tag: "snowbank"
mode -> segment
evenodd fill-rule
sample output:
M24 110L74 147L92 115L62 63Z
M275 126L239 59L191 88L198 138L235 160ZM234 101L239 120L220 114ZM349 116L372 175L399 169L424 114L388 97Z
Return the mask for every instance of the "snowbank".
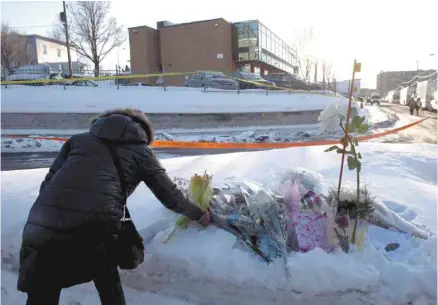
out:
M101 112L108 109L122 107L132 107L140 109L148 113L237 113L260 112L322 110L331 102L343 100L344 98L336 96L301 93L290 94L280 91L270 91L268 95L256 91L236 93L232 92L203 92L198 90L182 91L182 88L170 89L166 92L157 90L157 88L125 89L118 90L113 87L106 88L96 87L70 87L64 91L62 86L45 87L29 86L19 86L6 89L2 88L2 112L51 113L92 113Z
M223 128L188 130L169 130L165 132L159 131L156 132L156 139L163 140L168 140L202 142L231 142L235 143L250 142L289 142L308 141L330 139L336 139L342 136L343 132L339 127L339 120L340 114L332 111L334 109L338 110L340 105L344 105L344 103L332 103L321 112L320 123L316 125L274 126L268 127ZM58 151L64 142L60 141L48 140L40 140L29 138L8 138L7 134L17 134L24 133L36 135L58 135L68 137L76 133L85 132L86 130L40 130L29 130L22 129L18 130L7 130L3 133L4 137L1 140L1 148L3 152L49 152ZM359 115L366 117L366 121L370 126L368 134L376 133L388 128L393 128L398 121L398 117L392 112L386 111L379 107L367 106L363 109L359 109Z
M369 125L370 129L389 128L393 127L399 121L399 117L395 112L375 106L369 106L367 105L362 108L360 108L359 104L353 103L350 118L354 117L356 114L362 117L365 117L365 123ZM344 100L343 102L332 103L327 106L321 113L318 119L320 128L322 131L341 132L342 134L342 130L339 125L342 118L344 126L347 117L348 105Z
M64 141L52 140L41 140L30 138L9 138L5 137L1 139L1 151L5 153L16 152L55 152L59 151L64 143Z
M178 232L168 244L162 244L161 240L173 225L177 216L162 206L145 186L141 185L129 199L130 210L136 224L146 243L147 256L140 268L133 272L123 274L124 284L130 287L179 297L196 303L221 304L288 304L296 302L311 304L330 303L343 304L405 304L409 301L418 304L436 303L437 271L436 259L437 245L436 234L437 158L436 145L412 145L364 143L360 147L363 158L362 179L377 199L402 218L434 234L429 240L423 240L371 226L362 252L328 254L318 249L305 254L290 254L287 265L293 278L290 282L285 279L282 261L267 265L252 254L235 247L235 238L228 233L213 227L200 231L194 227ZM324 146L261 152L167 159L162 162L171 175L187 178L206 169L214 176L214 183L219 184L229 177L244 177L270 185L269 173L298 165L319 172L325 177L325 188L336 183L340 159L336 154L324 153ZM22 228L30 206L38 193L39 184L46 173L46 169L2 172L2 269L16 270ZM11 297L18 297L13 284L4 281L1 288ZM387 253L382 249L390 242L400 242L400 249ZM354 173L346 170L345 179L354 180Z

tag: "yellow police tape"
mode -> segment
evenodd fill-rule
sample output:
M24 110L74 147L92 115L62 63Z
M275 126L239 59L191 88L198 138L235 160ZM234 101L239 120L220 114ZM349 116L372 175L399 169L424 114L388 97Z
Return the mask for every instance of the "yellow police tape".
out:
M70 78L64 79L41 79L31 80L9 81L0 81L0 85L10 85L27 84L50 83L64 83L76 81L87 81L85 80L94 81L122 79L145 78L150 77L170 76L185 75L189 75L197 72L175 72L173 73L164 73L142 74L118 75L107 76L91 77Z
M175 72L163 73L141 74L118 75L91 77L70 78L66 79L43 79L29 80L7 81L0 81L0 85L40 84L47 83L69 83L75 81L101 81L105 80L128 79L140 78L157 77L170 76L189 75L201 72L197 71L195 72ZM292 93L303 93L315 95L327 95L320 92L316 92L310 91L293 89L265 83L236 78L230 76L226 76L227 78L238 81L252 84L260 86L266 88L270 88L278 90L285 90Z

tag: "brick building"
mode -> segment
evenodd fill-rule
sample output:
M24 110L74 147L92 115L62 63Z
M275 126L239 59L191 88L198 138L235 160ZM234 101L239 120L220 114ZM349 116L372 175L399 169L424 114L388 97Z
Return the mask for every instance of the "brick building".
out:
M225 73L241 69L264 75L273 72L281 72L298 73L298 62L296 50L288 45L257 20L230 23L222 18L209 20L177 24L165 21L157 22L157 30L147 26L129 28L130 55L132 73L139 74L162 71L167 73L174 72L191 72L203 69L221 71ZM181 86L184 82L184 76L166 76L166 83ZM154 82L154 79L141 79L145 82Z
M425 76L431 74L436 70L417 70L415 71L394 71L382 72L377 75L377 80L376 87L381 96L386 96L390 90L394 90L404 83L410 81L416 76Z

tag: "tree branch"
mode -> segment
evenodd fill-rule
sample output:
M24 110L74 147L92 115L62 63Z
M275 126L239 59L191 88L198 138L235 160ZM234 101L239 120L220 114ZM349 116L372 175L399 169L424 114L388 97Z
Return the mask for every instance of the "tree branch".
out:
M70 4L68 10L69 30L70 44L76 49L79 54L88 59L93 63L95 70L95 75L98 76L99 72L99 67L103 59L115 48L123 44L126 39L122 27L118 25L116 19L109 17L111 3L104 1L81 1L71 5Z

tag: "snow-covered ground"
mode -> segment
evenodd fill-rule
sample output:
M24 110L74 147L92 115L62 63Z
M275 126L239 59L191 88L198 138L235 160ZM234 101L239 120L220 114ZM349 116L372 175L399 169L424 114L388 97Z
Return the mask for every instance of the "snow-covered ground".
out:
M52 113L94 113L113 108L126 107L132 107L140 109L148 113L237 113L260 112L323 110L327 104L345 99L338 96L304 93L291 93L280 91L270 91L267 96L265 92L253 91L243 91L239 94L228 92L203 92L199 90L181 91L181 88L170 88L165 92L154 87L140 90L130 89L119 90L115 87L104 88L100 87L70 87L65 91L62 86L41 87L33 86L19 86L1 90L1 112Z
M124 288L126 301L128 305L147 305L151 304L156 305L194 305L196 304L173 297L160 295L152 292L141 291L127 287ZM84 285L76 286L69 289L64 289L59 305L97 305L101 303L98 295L95 291L94 285L90 284L86 284ZM2 304L8 305L17 304L15 305L26 304L26 294L18 293L15 289L17 281L17 276L15 272L4 269L3 268L1 274L2 289L1 296Z
M322 130L319 125L309 125L282 126L238 128L191 130L178 130L156 131L156 139L163 140L191 141L196 142L232 142L236 143L249 142L291 142L336 139L342 136L341 130L331 131ZM68 137L75 133L83 132L87 130L62 131L58 130L9 130L4 132L1 141L1 148L3 152L45 152L58 151L64 142L62 141L28 138L24 137L16 138L11 138L6 135L17 134L47 135L54 136L58 135ZM367 106L359 111L359 115L366 117L370 127L369 134L376 133L388 128L392 128L397 125L399 119L394 113L375 106Z
M194 227L178 232L168 244L162 244L161 240L173 226L177 215L165 209L145 186L141 185L129 199L131 214L146 244L147 255L144 263L134 272L123 273L122 277L125 287L135 288L126 290L128 304L183 304L163 297L175 297L198 304L349 304L436 304L437 284L437 170L437 145L364 143L360 145L363 162L361 178L378 201L390 208L395 214L429 232L432 237L424 240L370 226L363 249L346 254L342 252L328 254L319 249L306 253L291 253L287 260L287 267L292 277L291 281L286 280L282 263L277 261L268 266L251 253L235 247L235 238L227 232L212 226L200 231ZM323 152L326 147L307 147L269 151L209 156L188 157L163 160L163 164L172 176L187 178L206 169L214 176L213 183L219 185L228 177L253 179L267 186L271 185L270 173L299 166L321 173L324 177L324 189L337 183L340 160L339 155ZM23 303L24 296L16 290L16 274L21 232L30 207L38 193L39 185L48 169L2 172L1 190L2 198L2 299L5 304ZM92 284L88 284L66 290L62 295L62 304L95 304L98 300ZM388 253L383 249L389 242L398 242L401 247ZM343 179L354 181L356 173L346 170ZM159 293L160 296L142 293L137 290Z

